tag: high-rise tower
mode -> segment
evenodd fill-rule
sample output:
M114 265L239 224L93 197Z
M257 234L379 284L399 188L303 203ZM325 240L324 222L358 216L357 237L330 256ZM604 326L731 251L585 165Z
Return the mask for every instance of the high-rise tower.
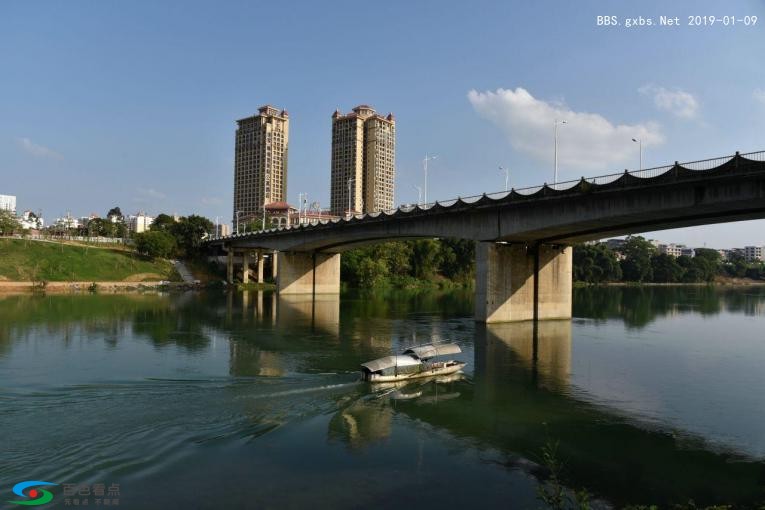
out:
M367 105L359 105L345 116L336 110L332 117L331 208L332 214L343 215L391 209L394 205L395 156L395 119L391 113L386 117L377 114L374 109Z
M236 228L237 223L249 221L261 217L265 205L272 202L287 201L287 172L289 121L287 112L268 105L259 108L257 115L238 120L238 127L236 132L233 222Z

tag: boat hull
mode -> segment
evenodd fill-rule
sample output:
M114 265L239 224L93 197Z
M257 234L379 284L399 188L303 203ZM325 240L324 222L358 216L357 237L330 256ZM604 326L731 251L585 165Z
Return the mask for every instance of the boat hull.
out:
M402 381L427 377L434 377L452 374L458 372L465 366L465 362L452 361L445 364L445 366L437 367L410 374L386 375L373 373L369 374L364 374L366 380L373 383L393 382Z

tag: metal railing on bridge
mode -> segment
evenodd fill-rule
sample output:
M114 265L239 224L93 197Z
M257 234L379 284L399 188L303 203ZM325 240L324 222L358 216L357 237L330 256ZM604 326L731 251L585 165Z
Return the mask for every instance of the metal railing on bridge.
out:
M737 153L732 155L680 163L630 171L626 169L622 172L590 177L583 177L578 179L512 189L508 191L502 191L466 196L420 204L405 204L392 209L383 210L371 213L355 214L348 217L319 221L320 225L345 222L355 219L374 218L383 215L390 216L400 211L406 213L418 210L424 211L436 206L449 207L460 201L464 203L474 203L485 197L497 200L504 198L514 193L519 195L530 196L546 188L558 191L564 191L572 189L580 184L583 180L592 184L602 185L611 183L626 175L624 174L644 179L654 178L665 174L677 166L693 171L701 172L716 169L738 156L751 161L765 162L765 150L746 153ZM297 229L314 226L301 224L269 229L263 231L230 235L224 238L236 238L264 232L272 232ZM208 240L222 239L222 237L213 237Z

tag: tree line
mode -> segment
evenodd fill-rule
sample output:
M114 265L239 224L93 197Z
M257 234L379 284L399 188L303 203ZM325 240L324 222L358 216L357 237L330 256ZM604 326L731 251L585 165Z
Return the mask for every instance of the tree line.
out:
M177 220L172 216L165 214L159 214L154 220L148 231L135 234L134 239L136 251L141 254L152 257L171 258L196 258L200 253L202 240L213 231L214 226L209 219L196 215L181 217Z
M604 243L581 244L574 247L573 260L574 281L590 283L623 282L690 283L712 282L719 276L759 279L765 279L765 265L761 262L747 262L742 254L734 252L728 260L723 260L718 250L703 248L696 249L694 257L684 256L674 257L667 254L659 253L655 246L640 236L629 236L619 250L612 250Z
M411 287L426 282L440 286L452 283L464 285L473 282L475 267L475 250L473 241L453 239L425 239L421 240L396 241L358 248L343 253L341 260L341 280L352 287L371 287L385 285L400 287Z

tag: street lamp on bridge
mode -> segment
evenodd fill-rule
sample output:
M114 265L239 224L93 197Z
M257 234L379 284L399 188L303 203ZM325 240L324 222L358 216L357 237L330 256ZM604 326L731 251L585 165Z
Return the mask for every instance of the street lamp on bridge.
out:
M554 184L557 184L558 180L558 124L567 124L567 120L561 120L555 119L554 122Z
M438 155L427 156L427 152L423 161L425 182L424 183L424 199L426 205L428 202L427 183L428 185L428 162L437 159Z
M417 204L420 205L422 204L422 187L415 185L412 187L418 191L418 199Z
M504 166L499 166L499 171L504 171L505 175L505 191L509 191L509 168L503 167Z
M352 204L351 206L352 188L352 183L354 183L356 179L354 178L349 178L347 182L348 184L348 211L347 218L351 217Z
M643 156L642 143L642 139L640 139L632 138L632 141L639 144L639 170L642 170L642 162Z

